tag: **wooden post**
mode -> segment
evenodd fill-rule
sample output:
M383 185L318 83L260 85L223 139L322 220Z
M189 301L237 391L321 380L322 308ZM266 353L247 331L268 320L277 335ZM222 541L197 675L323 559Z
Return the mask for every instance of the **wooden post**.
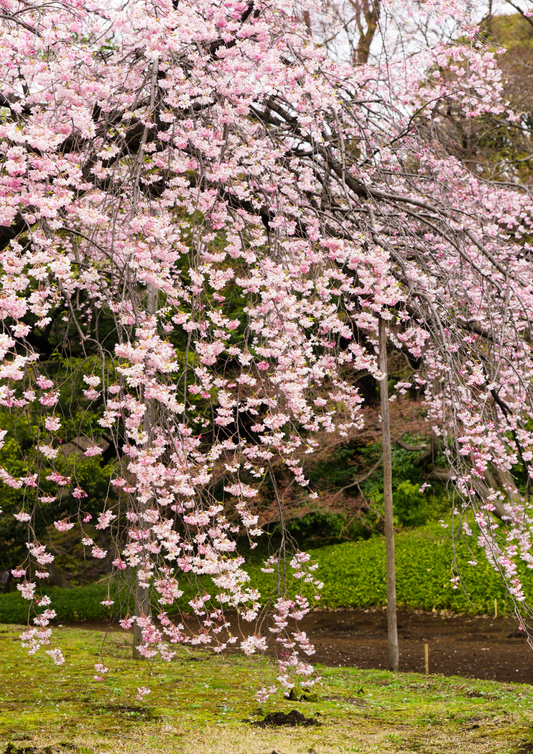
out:
M380 388L382 429L384 501L387 577L387 612L389 655L389 665L391 671L398 671L399 663L399 654L397 628L396 603L395 552L393 516L391 439L389 409L388 384L387 343L385 321L380 318L379 325L379 369L383 376Z
M425 669L425 674L428 675L429 673L429 648L428 643L424 643L424 649Z
M494 599L494 618L496 619L498 616L497 599Z

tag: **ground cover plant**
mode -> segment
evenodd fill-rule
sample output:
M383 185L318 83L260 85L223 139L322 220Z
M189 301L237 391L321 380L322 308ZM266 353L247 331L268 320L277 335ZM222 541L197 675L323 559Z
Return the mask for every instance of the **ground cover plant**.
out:
M132 636L114 633L108 637L114 657L104 683L93 680L94 666L100 655L101 636L77 629L59 629L67 660L64 666L51 672L51 659L41 654L32 661L18 645L16 626L0 626L0 650L3 656L0 725L0 751L15 754L50 752L76 752L80 754L151 752L157 751L184 754L287 754L349 752L419 752L435 754L451 747L458 752L516 754L530 752L533 693L530 685L504 684L455 677L449 678L341 668L319 668L324 680L305 701L274 699L259 707L252 697L256 668L253 659L237 656L217 656L200 650L182 649L171 664L156 664L155 677L148 681L148 664L131 659ZM276 712L295 710L321 724L309 727L260 727L253 724ZM261 666L267 682L278 672L274 663L266 660ZM149 682L152 693L137 702L137 689Z
M465 541L454 542L450 523L443 525L438 523L398 533L396 537L397 585L398 604L409 608L427 610L445 610L461 613L491 613L494 609L494 599L498 601L500 613L510 612L506 590L497 572L482 557L482 548L468 546ZM312 559L318 566L317 573L324 585L321 593L320 608L361 608L386 604L385 543L383 537L377 536L367 540L326 546L308 551ZM70 589L51 588L47 590L53 601L56 616L55 623L69 621L109 621L114 613L104 604L109 588L107 579L98 584ZM15 591L0 596L0 623L24 623L28 616L28 603ZM251 586L265 595L276 591L274 574L264 574L261 568L263 559L251 557L247 566ZM121 599L118 584L110 589L113 599L122 606L122 618L133 611L135 605L127 589ZM533 573L523 565L520 573L527 600L533 599ZM193 596L191 591L175 603L186 612L189 599ZM455 589L450 580L455 571L461 574L462 584ZM287 594L294 599L298 592L294 584ZM474 556L480 560L477 567L468 564Z

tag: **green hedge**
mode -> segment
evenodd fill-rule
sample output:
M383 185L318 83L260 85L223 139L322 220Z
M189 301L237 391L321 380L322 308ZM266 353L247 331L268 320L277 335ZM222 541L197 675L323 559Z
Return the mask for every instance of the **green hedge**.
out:
M56 587L47 588L43 590L52 600L51 607L57 612L57 621L99 621L106 620L109 616L109 609L99 603L107 598L107 586L103 584L95 584L85 587L77 587L69 589L63 589ZM19 623L23 624L27 622L30 603L22 598L18 591L0 595L0 622L7 623Z
M450 528L445 529L438 524L431 525L398 533L395 540L396 552L397 599L399 605L426 610L449 610L460 613L465 612L485 613L494 611L494 599L498 599L498 612L507 612L506 592L500 576L488 563L483 551L476 546L474 541L469 541L470 551L465 541L459 541L454 549ZM328 546L309 551L313 560L320 565L315 574L324 584L318 606L325 608L362 608L386 604L386 559L384 538L380 536L369 540ZM274 585L274 580L261 573L260 568L254 565L249 571L254 585L264 594ZM533 604L533 572L522 563L518 567L529 604ZM464 585L454 589L451 581L454 556ZM474 558L478 564L472 567L468 562Z
M108 591L108 584L103 582L87 586L64 589L57 587L44 588L43 592L51 598L52 602L50 606L56 613L55 623L85 621L104 622L115 616L123 617L133 613L134 607L133 589L127 584L123 583L119 586L112 582ZM21 597L18 591L14 591L7 594L0 595L0 623L12 623L27 624L30 603ZM183 588L185 594L177 604L179 608L185 611L190 610L187 603L194 596L192 586L186 583ZM115 603L112 607L104 606L101 602L108 599L108 595ZM154 603L153 610L158 612L162 609Z
M454 550L449 531L429 526L419 529L397 534L396 543L397 602L403 606L427 610L444 609L456 612L473 612L486 613L494 610L494 599L498 599L499 609L503 612L506 592L500 577L488 563L483 553L474 548L478 565L472 568L467 562L473 558L462 541L457 545L455 554L465 590L460 586L454 590L451 581ZM320 606L334 608L359 608L386 604L386 573L385 542L383 536L363 542L350 543L324 548L311 554L319 564L318 573L324 584ZM529 571L522 573L529 595L533 595L533 574Z
M433 609L485 613L494 611L494 599L498 599L498 610L505 613L506 593L500 578L476 546L472 548L478 565L474 567L467 564L473 558L464 542L458 542L455 554L466 592L460 587L454 590L450 582L454 550L450 531L439 526L431 525L396 535L397 599L399 604L407 607L428 610ZM310 551L312 559L320 565L315 574L325 584L318 606L332 608L360 608L386 604L386 590L385 542L383 537L375 537L370 540L329 546ZM103 621L109 619L112 610L100 604L108 596L107 585L103 583L69 589L49 588L45 590L52 600L52 606L57 614L57 622L84 621ZM22 599L18 591L0 596L0 623L26 623L28 616L28 602ZM265 596L275 590L276 574L263 574L257 561L247 567L251 577L251 584ZM110 595L115 601L114 611L124 615L133 611L132 590L124 588L120 592L113 586ZM520 570L529 604L533 602L533 572L520 565ZM186 586L186 594L179 600L179 608L189 610L187 603L192 595L191 587ZM300 585L295 581L288 589L293 593ZM205 586L209 590L209 583L206 579Z

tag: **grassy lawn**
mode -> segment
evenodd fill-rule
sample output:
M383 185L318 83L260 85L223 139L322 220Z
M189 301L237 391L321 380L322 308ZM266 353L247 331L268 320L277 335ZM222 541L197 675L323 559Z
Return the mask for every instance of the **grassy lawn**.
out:
M172 752L188 754L325 754L336 752L432 752L507 753L530 752L533 694L532 686L408 674L394 676L385 671L322 668L323 681L313 701L297 702L281 699L265 704L260 715L253 695L257 687L275 676L275 667L268 661L260 663L238 656L214 656L207 652L180 650L171 664L155 665L151 679L147 662L131 660L131 637L116 632L107 638L106 663L110 669L103 684L93 680L103 637L102 633L66 628L56 630L67 661L60 669L43 653L32 658L19 646L17 626L0 624L1 679L0 690L0 754L68 753L95 754L106 752ZM295 709L320 721L320 727L258 728L243 719L259 720L269 711ZM147 685L152 691L142 702L135 701L137 687Z

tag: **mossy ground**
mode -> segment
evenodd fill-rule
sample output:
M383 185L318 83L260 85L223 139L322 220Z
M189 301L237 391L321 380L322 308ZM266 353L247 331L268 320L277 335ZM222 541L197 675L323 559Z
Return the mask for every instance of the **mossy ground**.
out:
M147 663L131 660L131 637L117 632L107 637L106 652L109 671L103 684L94 680L94 663L99 661L102 633L69 628L56 629L67 662L57 669L45 653L30 658L19 645L17 626L0 625L0 646L2 665L0 692L0 753L26 754L76 751L80 754L166 752L189 754L326 754L337 752L443 752L453 747L455 753L491 754L533 751L529 746L531 722L533 718L533 686L409 674L393 675L385 671L366 671L344 668L322 668L323 682L314 701L294 702L281 698L263 705L262 712L297 709L320 720L320 727L262 729L243 721L262 719L253 695L257 687L275 676L275 666L268 660L261 665L241 656L214 656L208 652L180 650L172 663L154 666L151 678ZM151 694L137 703L136 688L147 684Z

